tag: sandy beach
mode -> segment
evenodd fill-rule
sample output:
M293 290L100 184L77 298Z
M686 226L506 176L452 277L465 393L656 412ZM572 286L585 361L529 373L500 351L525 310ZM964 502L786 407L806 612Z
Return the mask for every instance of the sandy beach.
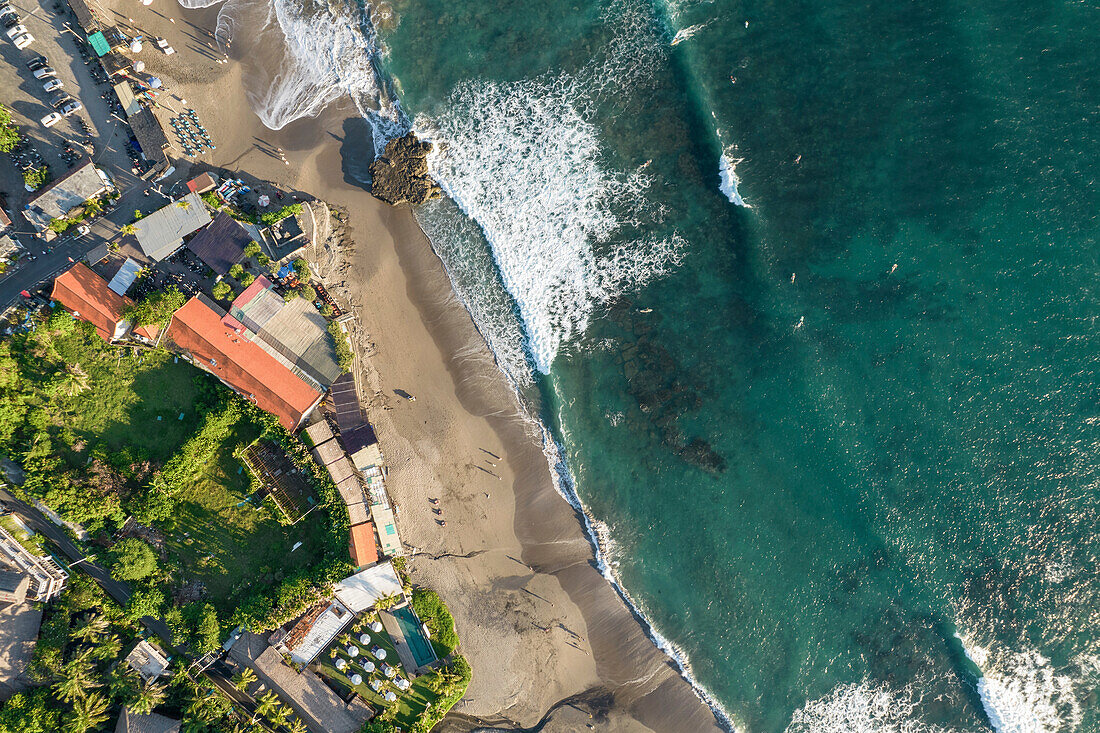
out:
M643 626L597 569L579 516L555 490L536 428L528 422L467 313L453 294L447 276L408 208L392 208L368 196L360 182L371 155L367 126L347 100L332 104L320 117L296 122L277 132L266 129L252 111L243 89L255 69L278 62L235 42L228 62L210 48L218 7L192 11L164 1L151 7L127 6L119 20L169 40L178 52L168 57L151 48L141 54L149 72L162 75L168 88L167 105L195 107L218 147L199 162L244 172L329 203L349 216L346 226L337 222L330 238L342 250L319 249L313 257L324 283L359 315L359 381L390 470L387 485L399 509L398 524L411 555L408 566L413 579L438 590L453 612L474 677L466 697L437 729L447 731L537 729L549 731L717 731L714 716L647 636ZM439 498L447 527L437 525L428 498ZM395 388L415 396L414 402L396 395ZM269 151L284 150L289 166ZM189 166L177 164L183 177Z

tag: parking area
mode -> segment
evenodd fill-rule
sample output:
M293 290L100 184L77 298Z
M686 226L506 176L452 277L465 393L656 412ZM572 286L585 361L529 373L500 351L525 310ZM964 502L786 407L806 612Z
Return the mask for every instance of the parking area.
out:
M20 51L8 36L6 27L0 37L0 102L9 109L23 136L49 167L53 178L60 177L71 168L64 154L67 146L89 156L125 190L136 183L126 146L130 136L130 129L110 108L113 92L92 53L87 61L81 56L86 47L68 4L63 1L44 0L40 3L23 0L9 0L9 4L35 41ZM0 156L0 191L8 211L17 212L28 198L18 162L7 156ZM64 92L84 105L82 109L48 128L42 126L41 119L53 110L49 100L57 91ZM46 79L36 79L27 62L42 54L63 86L55 92L46 92L43 86ZM85 119L87 130L79 122Z

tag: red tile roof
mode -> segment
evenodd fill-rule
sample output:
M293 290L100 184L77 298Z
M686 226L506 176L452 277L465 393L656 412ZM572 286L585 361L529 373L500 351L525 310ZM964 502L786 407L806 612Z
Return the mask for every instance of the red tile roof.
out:
M195 296L176 312L169 325L167 336L178 347L191 355L199 366L215 375L252 400L262 409L278 417L281 423L289 430L295 429L303 417L320 399L321 394L253 342L237 334L222 323L222 315Z
M133 301L110 290L107 282L83 263L78 263L55 279L52 298L83 319L93 324L101 337L109 341L114 338L115 331L118 323L123 320L123 312L132 305ZM155 341L159 331L158 326L147 326L135 329L135 333Z
M374 564L379 558L376 545L373 524L368 521L351 527L350 536L350 551L354 564L358 567Z

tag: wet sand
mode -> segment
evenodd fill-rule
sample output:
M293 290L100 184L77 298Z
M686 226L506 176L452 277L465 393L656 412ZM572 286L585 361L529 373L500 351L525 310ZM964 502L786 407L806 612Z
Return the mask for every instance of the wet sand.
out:
M222 63L202 46L217 18L217 8L189 12L167 3L149 8L127 6L126 11L147 34L167 36L178 52L170 58L143 51L148 71L162 75L171 94L188 100L212 134L218 149L200 162L246 173L327 202L350 215L346 228L337 227L334 239L344 239L343 259L322 264L323 282L356 310L361 328L360 385L389 467L387 485L398 510L398 526L411 556L408 565L413 581L436 588L452 611L474 676L466 697L436 730L515 729L536 727L548 731L717 731L716 719L647 636L643 626L597 569L579 515L555 490L537 429L522 415L515 396L464 308L455 297L443 268L408 208L392 208L370 197L360 182L372 153L366 126L349 102L337 102L316 119L298 121L275 133L265 128L251 110L241 88L251 76L237 61ZM277 63L268 57L278 44L241 42L230 50L258 68ZM448 526L439 526L428 499L438 498ZM412 401L394 393L397 388L415 397ZM283 149L289 166L272 150Z

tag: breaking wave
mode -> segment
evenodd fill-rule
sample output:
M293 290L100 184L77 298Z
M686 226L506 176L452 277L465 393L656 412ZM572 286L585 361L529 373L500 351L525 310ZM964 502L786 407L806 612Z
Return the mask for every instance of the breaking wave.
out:
M505 84L485 81L463 83L453 93L445 113L437 118L418 117L416 125L420 134L438 143L430 159L431 170L449 196L479 225L490 246L505 287L514 299L526 329L529 351L536 369L546 373L563 343L584 332L595 309L619 296L628 286L636 287L665 272L679 260L680 239L622 241L623 230L645 216L648 179L643 170L628 172L612 171L605 165L597 130L581 113L583 83L564 75Z
M916 710L919 700L911 685L896 691L883 684L864 681L840 686L824 697L807 703L794 714L791 722L786 729L786 733L946 733L946 729L921 721Z
M343 97L350 98L375 131L374 144L379 151L387 139L406 130L408 123L377 64L381 45L375 29L392 11L354 3L343 4L321 0L258 2L254 0L225 0L217 20L216 39L222 49L240 59L245 69L245 86L250 105L265 126L276 131L299 119L318 115L326 106ZM221 0L178 0L185 7L207 7Z
M752 208L743 199L738 191L739 180L736 174L736 166L742 159L731 159L728 152L723 152L719 159L719 172L720 190L732 204L748 208Z
M1051 733L1074 730L1080 725L1083 712L1080 697L1081 691L1073 676L1055 668L1049 659L1035 649L1022 652L1001 651L995 652L968 641L960 636L966 655L982 672L977 689L987 716L997 733Z

